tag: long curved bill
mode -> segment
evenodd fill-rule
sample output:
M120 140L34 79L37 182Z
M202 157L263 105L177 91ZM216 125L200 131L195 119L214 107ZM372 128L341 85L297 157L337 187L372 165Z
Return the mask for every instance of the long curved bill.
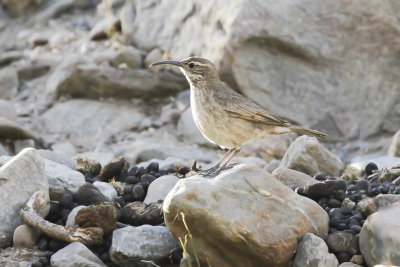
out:
M152 67L158 65L174 65L180 67L183 65L178 61L175 61L167 60L165 61L161 61L153 63L148 67Z

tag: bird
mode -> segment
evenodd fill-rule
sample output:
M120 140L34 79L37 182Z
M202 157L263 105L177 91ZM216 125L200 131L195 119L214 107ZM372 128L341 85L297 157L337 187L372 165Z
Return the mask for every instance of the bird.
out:
M299 134L303 134L321 139L324 139L327 135L319 131L303 128L300 126L294 125L273 115L266 109L259 106L258 104L235 91L226 84L220 80L219 74L215 66L210 60L199 57L190 57L179 61L173 60L165 60L152 63L149 67L161 65L171 65L179 67L186 78L190 85L190 102L194 121L196 125L205 138L212 143L216 144L228 152L211 168L203 171L203 175L216 175L225 169L229 168L228 164L237 153L239 153L243 145L253 140L266 138L271 136L293 132Z

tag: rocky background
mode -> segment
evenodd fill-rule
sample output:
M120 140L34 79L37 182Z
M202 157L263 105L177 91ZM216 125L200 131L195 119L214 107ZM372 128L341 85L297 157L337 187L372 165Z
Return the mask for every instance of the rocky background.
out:
M327 266L351 266L400 265L398 226L400 191L400 41L399 2L374 0L362 4L343 1L308 1L136 0L0 0L0 208L0 266ZM181 59L193 55L203 56L215 62L223 80L240 92L276 114L295 123L329 133L330 139L322 144L313 138L284 135L249 143L235 160L239 165L211 180L197 175L197 171L210 165L222 155L222 151L205 140L195 126L191 116L188 85L183 76L174 68L146 69L150 63L163 59Z

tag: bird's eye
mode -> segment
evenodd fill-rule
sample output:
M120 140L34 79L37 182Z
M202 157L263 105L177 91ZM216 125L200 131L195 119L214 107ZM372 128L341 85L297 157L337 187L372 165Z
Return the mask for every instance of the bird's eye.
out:
M192 70L194 68L195 64L193 62L189 64L189 66Z

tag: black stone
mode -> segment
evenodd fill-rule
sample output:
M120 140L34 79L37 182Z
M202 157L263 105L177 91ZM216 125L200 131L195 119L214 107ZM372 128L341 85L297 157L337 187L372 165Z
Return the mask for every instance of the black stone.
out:
M38 248L41 250L46 251L47 249L48 241L43 237L39 240L38 244Z
M153 172L158 172L159 170L159 164L156 162L151 162L146 168L147 171L150 172L155 171Z
M40 257L45 257L49 259L51 258L51 256L55 253L51 251L46 251L40 255L42 256Z
M57 215L57 217L60 211L60 208L58 203L53 201L51 201L50 204L50 208L49 215Z
M333 217L330 221L329 223L331 225L329 226L336 227L341 223L341 220L342 222L341 218L335 217Z
M365 190L365 192L368 191L369 183L367 180L359 180L355 185L355 191L358 191Z
M324 182L328 187L328 190L331 195L337 191L341 190L345 191L346 189L346 182L343 180L328 180Z
M59 225L64 225L64 221L61 219L59 219L54 222Z
M322 205L320 206L328 204L328 199L325 197L318 200L319 205Z
M400 187L396 187L394 191L392 192L395 194L400 194Z
M335 192L334 195L337 200L342 201L346 198L346 194L344 190L339 190Z
M360 233L361 229L362 228L358 225L353 225L349 228L354 232L352 233L356 233L354 234Z
M110 256L108 251L106 251L102 253L100 257L101 260L105 263L111 261Z
M156 179L158 179L154 176L149 174L145 174L141 176L141 181L144 182L148 182L149 184L153 182Z
M53 239L51 239L48 246L50 251L56 252L57 251L61 249L67 245L65 242L60 241Z
M182 260L183 254L183 249L179 247L176 248L170 252L170 254L169 258L171 263L180 263L181 258Z
M43 266L41 262L39 261L36 261L32 262L30 266L33 267L42 267Z
M64 208L71 209L73 201L73 199L72 195L68 194L64 194L60 200L59 201L59 206L60 204L61 208Z
M140 178L139 178L135 176L129 176L126 178L126 182L130 184L136 184L140 182L141 181Z
M116 202L122 206L126 205L125 204L124 198L123 196L119 196L115 198L114 197L113 201Z
M352 214L352 210L346 207L341 207L340 209L343 215L348 215Z
M368 176L374 173L374 171L378 170L378 168L377 164L373 163L375 162L371 162L367 164L365 168L365 171L367 175Z
M141 167L140 167L135 174L135 176L140 177L145 174L147 174L147 170L145 168Z
M346 227L346 223L340 223L337 227L338 230L342 230L346 229L347 225Z
M332 208L337 208L341 207L341 202L335 199L330 199L328 202L328 206Z
M380 192L383 194L387 194L389 191L389 186L383 185L382 184L379 188Z
M122 219L121 217L122 222L130 224L134 226L142 225L144 224L157 225L164 222L162 208L162 203L154 203L148 204L140 202L134 202L124 206L122 209Z
M125 186L124 189L124 195L129 194L133 193L132 192L132 190L133 186Z
M330 193L329 192L328 186L325 183L320 182L304 187L304 195L310 198L316 199L324 197L329 197Z
M40 263L41 261L42 265L48 265L49 263L49 259L46 257L41 257L39 260Z
M372 188L369 192L371 194L368 194L372 197L377 195L381 193L380 192L379 188L375 187L376 188Z
M133 202L134 200L133 195L131 194L125 194L123 198L125 202Z
M143 201L145 199L146 195L145 189L140 185L138 184L133 187L132 192L133 201Z
M352 216L349 218L354 219L358 221L361 221L363 218L364 217L360 214L356 214Z
M186 175L190 170L190 168L186 166L182 166L178 169L178 173L182 175Z
M341 218L345 217L344 216L341 209L335 208L333 209L329 212L329 217L332 218L336 217Z
M76 200L76 202L80 204L81 205L89 206L90 205L96 205L104 203L111 202L111 200L101 193L99 189L95 186L89 183L83 183L85 184L81 185L78 191L75 196Z
M67 209L63 209L62 211L61 209L60 216L61 217L68 216L71 211L72 210Z
M123 157L119 157L107 163L101 170L99 176L103 181L107 181L111 179L115 176L119 176L118 175L124 167L126 162L125 158Z
M117 176L117 181L121 181L122 182L126 181L126 179L129 175L128 176L128 171L126 169L122 169L120 173Z
M149 183L144 181L140 182L136 185L138 185L142 186L145 191L147 191L148 187L149 187Z
M352 255L350 253L344 252L340 252L336 254L337 260L338 258L339 263L348 262L351 260Z
M128 175L131 176L135 176L137 171L139 168L136 166L131 167L128 171Z
M315 175L314 178L314 179L319 181L323 181L328 180L326 179L330 176L323 173L319 173Z

